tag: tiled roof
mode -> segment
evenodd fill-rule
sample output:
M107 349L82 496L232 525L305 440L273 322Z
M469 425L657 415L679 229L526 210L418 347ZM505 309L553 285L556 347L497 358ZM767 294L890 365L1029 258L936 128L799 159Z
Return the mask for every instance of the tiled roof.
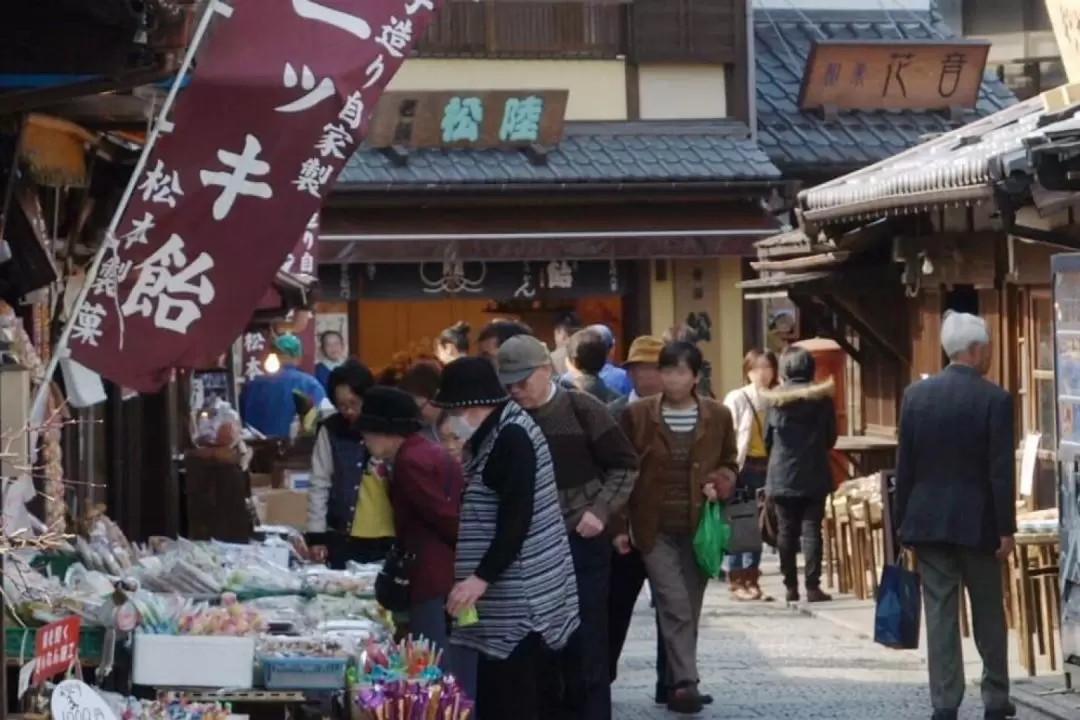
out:
M945 113L921 111L843 111L835 122L826 122L819 112L801 112L797 106L803 71L813 40L865 40L898 39L924 40L956 37L937 14L904 11L812 11L756 9L754 15L759 145L783 171L844 169L865 166L890 157L918 143L921 136L948 131L956 127ZM986 73L976 108L965 112L967 122L984 117L1017 102L1001 81Z
M545 164L534 164L524 152L515 150L415 150L408 153L406 164L398 166L380 150L362 149L351 157L340 175L335 190L346 191L427 187L436 184L494 185L520 183L557 184L565 183L716 182L780 181L780 172L749 136L747 126L734 120L696 121L581 122L567 124L562 142L548 153Z
M990 198L992 194L992 166L997 157L1021 149L1023 139L1035 131L1043 115L1042 97L1036 97L933 139L875 165L801 192L797 199L803 211L803 221L809 227L857 216L868 218L888 214L900 208L924 208L956 203L976 203Z

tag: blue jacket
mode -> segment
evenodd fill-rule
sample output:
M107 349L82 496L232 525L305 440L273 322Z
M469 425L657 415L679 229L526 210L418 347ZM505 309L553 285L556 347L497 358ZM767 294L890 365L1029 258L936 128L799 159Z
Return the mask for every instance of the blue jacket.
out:
M315 366L314 376L327 392L329 392L329 388L328 384L331 371L331 368L324 363L320 361Z
M615 392L621 395L629 395L633 389L627 372L623 369L614 365L609 362L601 370L599 376L606 386Z
M256 377L246 383L241 394L240 409L243 421L267 437L288 438L292 420L297 415L293 391L297 389L310 398L317 408L326 398L326 393L322 385L311 375L292 365L284 365L279 372Z

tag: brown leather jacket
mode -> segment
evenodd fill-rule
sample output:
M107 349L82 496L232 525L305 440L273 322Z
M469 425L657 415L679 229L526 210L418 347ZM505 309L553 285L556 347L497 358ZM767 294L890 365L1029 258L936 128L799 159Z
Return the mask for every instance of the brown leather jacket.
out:
M661 481L669 455L666 437L661 427L661 394L631 402L619 418L624 431L640 456L640 473L621 521L616 528L617 532L626 532L627 522L634 546L644 552L649 552L653 547L659 527L662 492ZM723 468L738 472L735 428L730 411L722 404L709 398L699 397L699 417L691 452L691 468L692 527L696 527L705 498L702 489L710 473Z

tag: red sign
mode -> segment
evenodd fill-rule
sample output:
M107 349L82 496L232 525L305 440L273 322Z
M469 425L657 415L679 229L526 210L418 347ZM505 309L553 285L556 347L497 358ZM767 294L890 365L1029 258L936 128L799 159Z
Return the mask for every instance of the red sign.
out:
M133 196L84 305L77 311L70 344L74 359L116 383L149 393L167 381L171 367L202 367L217 357L243 330L264 292L330 189L331 183L366 133L370 115L380 96L443 0L234 0L231 6L213 0L207 5L218 14L190 85L180 94L168 126L152 149Z
M35 655L34 684L39 684L44 680L66 671L78 660L78 653L80 629L80 617L70 617L46 625L38 629L35 639Z

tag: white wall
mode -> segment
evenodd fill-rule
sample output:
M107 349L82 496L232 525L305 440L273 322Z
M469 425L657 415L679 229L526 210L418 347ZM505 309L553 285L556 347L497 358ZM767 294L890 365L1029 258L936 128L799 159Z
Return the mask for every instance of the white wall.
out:
M723 67L703 65L666 65L641 65L638 69L640 118L644 120L679 119L706 119L723 118L727 116L727 92Z

